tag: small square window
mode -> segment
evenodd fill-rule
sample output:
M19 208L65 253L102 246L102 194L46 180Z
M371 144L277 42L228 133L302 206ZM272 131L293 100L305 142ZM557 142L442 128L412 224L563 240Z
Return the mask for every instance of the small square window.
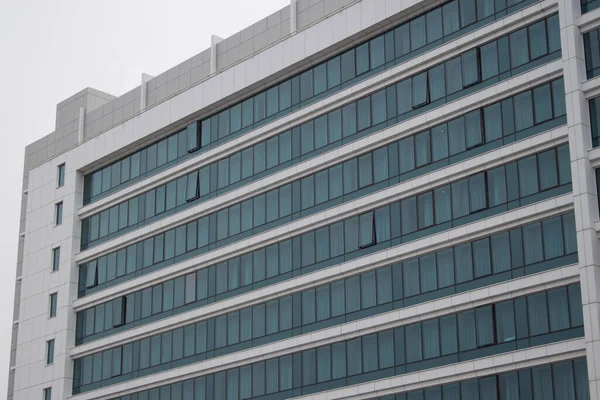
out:
M52 340L48 340L46 343L46 365L50 365L53 364L54 356L54 346L55 342L53 338Z
M55 204L55 225L60 225L62 224L63 210L63 202L60 202Z
M49 318L53 318L56 317L57 307L57 293L52 293L54 294L50 294L49 305Z
M51 400L52 396L52 388L44 388L43 391L43 400Z
M63 163L57 167L57 187L61 187L64 186L65 170L65 164Z
M60 258L60 247L57 247L52 249L52 271L54 272L59 270Z

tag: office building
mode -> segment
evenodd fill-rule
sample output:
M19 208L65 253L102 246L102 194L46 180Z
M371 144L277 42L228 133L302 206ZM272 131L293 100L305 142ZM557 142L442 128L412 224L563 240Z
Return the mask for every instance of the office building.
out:
M251 399L446 399L600 399L600 231L597 173L600 163L600 0L296 0L290 5L225 40L214 36L210 48L154 78L143 74L140 86L119 97L88 88L57 105L56 131L26 147L8 399L228 400Z

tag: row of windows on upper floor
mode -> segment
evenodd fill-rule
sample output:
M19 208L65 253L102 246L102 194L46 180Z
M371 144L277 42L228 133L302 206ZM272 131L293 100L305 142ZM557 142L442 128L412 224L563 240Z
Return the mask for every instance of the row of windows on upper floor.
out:
M212 399L248 399L276 393L281 395L273 398L287 398L449 364L563 340L583 336L583 319L579 284L574 284L431 319L250 364L203 376L206 380L214 378ZM73 395L204 360L210 334L204 321L190 326L189 336L175 338L172 332L167 332L75 360L73 387ZM191 354L185 357L188 347Z
M529 368L452 383L378 398L377 400L531 400L589 400L590 397L586 358L564 361ZM194 400L193 392L187 392L184 396L180 387L170 393L153 397L147 400ZM123 396L122 400L139 400L132 397L127 399Z
M480 218L479 212L484 210L486 215L511 209L572 190L568 146L563 146L521 159L391 204L368 213L332 225L332 235L331 259L345 253L352 253L380 242L404 242L437 231L469 222L475 218ZM282 196L279 190L274 190L272 196L260 195L241 204L249 204L243 208L237 205L172 229L88 262L80 266L79 287L80 296L89 293L89 289L101 289L222 247L253 234L253 230L241 231L241 226L251 226L258 214L262 219L273 210L281 210L281 201L290 197ZM306 267L320 261L307 246L306 254L296 258L294 269ZM293 264L284 264L279 271L272 271L268 274L284 273ZM374 230L370 235L366 224L371 224ZM323 188L328 191L329 180L325 180ZM297 243L306 235L297 236ZM289 199L285 209L290 209ZM317 239L319 246L325 243Z
M300 108L307 104L330 95L359 81L416 56L437 46L531 4L537 0L451 0L378 36L326 61L198 122L190 125L185 129L166 138L85 177L84 192L84 205L94 201L130 184L193 156L195 152L207 150ZM560 48L557 24L555 41L549 44Z
M578 262L574 215L570 213L553 217L471 242L458 245L379 269L336 281L208 320L209 340L208 351L242 343L253 346L265 342L265 336L270 336L270 342L295 334L286 330L293 328L304 333L386 311L396 309L549 269ZM258 256L238 258L149 287L77 313L76 344L84 343L203 306L227 292L230 297L232 292L240 287L240 278L251 280L253 264L276 264L279 255L276 251L264 252ZM182 327L174 332L175 337L187 335Z
M82 224L81 245L82 250L110 239L238 187L346 143L377 131L472 91L496 83L503 73L519 71L531 61L548 54L556 54L560 42L552 37L558 34L558 16L555 15L494 41L470 50L455 58L310 121L290 130L123 202L83 220ZM557 82L552 88L545 86L537 89L535 107L529 94L515 97L514 109L505 111L511 124L504 133L514 130L521 131L531 126L565 114L564 86ZM465 127L454 126L451 139L437 145L435 138L431 139L434 154L422 151L415 154L424 158L416 163L430 163L481 145L484 141L483 126L478 118L469 117L473 122ZM485 127L490 141L502 137L501 124L489 121ZM400 173L410 170L411 159L406 158L400 162L408 165ZM438 135L449 136L445 131ZM420 147L430 147L426 142Z

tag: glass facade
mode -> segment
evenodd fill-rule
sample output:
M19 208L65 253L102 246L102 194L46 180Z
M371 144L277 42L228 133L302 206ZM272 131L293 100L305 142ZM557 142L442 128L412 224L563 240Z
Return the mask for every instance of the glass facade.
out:
M403 326L226 370L191 380L192 392L209 399L248 399L278 393L272 399L283 399L449 364L583 336L583 317L579 283L536 293ZM212 344L203 321L180 330L182 337L176 337L174 332L167 332L75 360L73 394L79 393L203 360L218 353L207 349L224 338L215 336ZM244 335L239 322L232 334ZM138 394L138 399L150 399L149 391ZM170 390L163 387L151 391ZM257 332L253 325L252 334Z
M76 241L50 238L37 258L50 286L37 296L48 326L57 324L58 288L51 284L76 264L77 299L61 294L61 306L76 310L74 343L68 328L62 336L49 331L20 346L10 362L34 353L40 358L37 368L50 378L43 384L29 386L18 365L10 365L8 391L25 389L46 400L56 397L101 397L113 400L278 400L305 397L364 397L373 400L591 400L588 377L582 298L589 298L576 269L598 263L578 255L576 220L586 219L573 208L573 199L590 188L573 186L570 149L590 146L584 128L568 129L564 74L586 84L592 147L600 147L600 94L592 90L600 73L600 31L594 14L559 15L572 4L524 0L442 0L411 6L396 15L365 15L357 3L335 8L306 27L311 43L330 33L329 17L375 25L352 31L334 23L334 44L244 89L221 98L143 139L86 161L43 139L31 145L26 168L49 169L42 183L24 177L24 196L37 205L36 185L59 191L47 202L46 228ZM287 33L288 7L250 28L267 30L249 40L232 37L218 55L229 59L281 27L283 36L272 45L284 46L285 57L306 39ZM158 99L209 68L206 52L163 74L155 86ZM561 43L576 43L582 35L585 70L562 63ZM139 108L139 89L115 100L114 118ZM66 163L76 159L77 188L66 190ZM583 14L600 6L600 0L579 0ZM18 262L16 290L27 290ZM560 30L565 18L583 29ZM593 163L597 190L600 194L600 166ZM19 254L31 250L23 241L26 232L21 232ZM56 121L64 120L72 110L60 109ZM106 102L115 96L99 94Z
M103 168L85 177L84 192L84 205L121 189L125 186L189 158L194 153L210 149L315 101L328 96L357 82L432 49L528 5L533 4L537 0L517 0L501 1L479 0L453 0L445 3L368 41L354 47L282 82L198 122L190 125L185 129ZM560 47L558 36L558 42L550 40Z
M347 159L238 202L192 220L79 265L79 298L206 253L220 256L154 285L77 312L76 345L81 345L238 295L570 192L572 188L569 149L565 144L466 175L401 199L396 195L324 225L240 255L227 246L306 217L566 124L565 88L561 77L448 120L437 120L435 126L391 142L390 138ZM72 395L86 392L467 291L578 262L574 212L567 212L416 256L317 285L217 315L115 346L74 360ZM584 336L580 284L572 284L448 314L400 326L399 321L358 337L340 336L336 342L242 365L123 396L113 400L285 399ZM491 41L289 129L122 202L82 220L80 251L90 248L419 115L561 57L559 25L557 13ZM536 2L532 0L452 0L305 70L85 176L83 204L89 204L275 120ZM523 398L588 400L586 359L577 359L391 395L376 400L518 399ZM584 34L588 79L600 72L600 29ZM589 101L594 147L600 139L594 98ZM59 269L60 247L52 249L52 271ZM46 345L46 364L53 363L54 339ZM55 224L62 223L62 202L55 204ZM50 317L56 316L56 293L50 296ZM57 186L64 185L64 164L58 167ZM600 0L581 0L585 10Z
M365 187L375 185L388 178L400 178L393 181L403 181L476 155L565 123L564 84L561 78L457 118L399 141L372 153L372 161L366 160L367 154L357 162L377 163L379 155L385 158L377 164L364 168L360 164L356 169L357 179L363 178L356 187L344 188L343 193L306 198L304 188L308 179L302 181L303 198L301 202L301 216L323 209L330 200L348 200L357 195L362 195ZM87 248L219 195L226 191L240 186L250 180L288 165L289 158L294 154L298 155L306 142L310 143L310 152L315 146L321 150L337 127L342 127L342 119L332 124L332 115L342 116L341 108L273 138L137 196L83 220L81 248ZM370 116L396 102L395 85L350 105L358 105L359 115ZM277 217L266 218L261 225L271 223ZM374 126L388 127L385 122L376 122ZM293 184L289 184L278 191L290 190ZM391 165L380 165L389 158ZM323 179L323 173L311 179ZM382 185L377 185L371 190L378 190ZM299 216L290 210L292 218ZM257 172L256 176L251 175L253 170ZM270 224L262 229L272 228Z
M207 325L216 327L212 337L221 337L228 346L235 344L226 338L227 325L234 321L239 325L239 315L255 315L266 309L266 319L276 321L278 317L269 314L285 314L294 329L302 325L302 333L344 322L446 296L577 262L574 213L568 213L451 247L369 272L337 281L276 300L211 320ZM77 313L77 345L175 315L220 300L249 291L253 286L240 287L240 273L245 274L246 263L237 259L200 270L121 297ZM261 328L265 336L280 333ZM344 293L359 293L356 298L344 297ZM257 338L251 335L238 343ZM250 323L247 332L251 332L252 319L244 321ZM261 256L270 260L271 254ZM280 335L270 340L279 340Z
M585 357L578 359L560 362L494 375L427 388L378 398L373 400L498 400L560 400L564 399L577 400L590 400L587 366ZM198 399L188 395L185 399ZM176 400L172 396L164 398ZM163 400L163 397L157 397L156 400ZM176 397L177 400L182 400L182 397Z
M498 81L526 68L531 68L541 61L559 57L558 19L555 15L494 41L470 50L455 58L312 120L276 136L107 209L82 221L81 250L87 248L211 198L299 162L409 118ZM459 156L455 156L491 142L502 145L502 136L523 132L530 133L529 128L565 115L563 81L555 81L553 85L545 85L514 97L512 102L497 104L495 108L488 107L488 132L484 132L483 112L474 112L459 120L449 122L448 134L442 124L432 135L424 133L414 138L410 146L418 149L410 155L400 153L401 163L400 174L452 157L457 162ZM543 43L543 51L528 51L531 46L538 48ZM506 126L502 126L501 117L506 118ZM438 167L449 162L434 164Z
M316 269L315 264L337 262L415 239L567 192L571 190L571 179L568 146L565 145L477 174L461 180L379 208L299 236L276 245L281 259L256 273L255 281L303 268ZM251 234L251 229L246 234L230 235L241 226L251 226L257 218L266 218L265 205L269 209L269 198L261 194L263 201L258 208L249 200L243 203L177 227L84 264L80 267L79 294L84 296L91 289L98 290L222 247ZM279 204L283 198L289 210L292 196L282 196L275 190L273 204ZM327 187L339 188L342 181L345 188L348 183L339 178L322 182ZM345 163L339 172L350 171L349 176L356 177L351 168L357 165Z

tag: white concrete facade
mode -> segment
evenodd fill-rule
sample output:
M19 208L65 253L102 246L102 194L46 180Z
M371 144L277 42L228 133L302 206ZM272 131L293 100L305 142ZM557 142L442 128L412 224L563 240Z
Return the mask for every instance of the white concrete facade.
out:
M92 203L83 206L83 176L88 173L216 111L381 32L441 4L441 0L362 0L340 3L339 8L305 26L291 16L291 33L226 68L218 68L216 40L212 47L211 74L203 80L137 112L130 117L86 139L81 131L77 145L27 168L24 191L24 243L20 249L21 270L17 277L16 313L9 399L42 399L43 388L52 388L52 399L108 399L192 377L369 333L581 281L585 337L526 349L301 397L305 399L365 399L563 360L586 356L591 399L600 399L600 222L595 171L600 165L600 149L592 149L588 100L600 94L600 78L587 80L582 34L600 26L600 8L582 15L579 0L543 0L486 25L203 153ZM362 272L573 210L576 216L579 263L382 314L86 392L72 396L74 359L143 337ZM75 347L76 312L275 242L415 194L568 142L574 191L394 247L87 343ZM567 124L314 214L232 244L78 299L79 265L163 231L378 147L562 76L566 86ZM559 12L562 57L355 141L86 250L79 251L82 219L297 125L453 57L469 49ZM51 293L58 293L57 317L48 318L48 298ZM54 362L46 366L46 341L55 340ZM60 246L60 269L51 271L52 249ZM57 166L66 165L64 186L56 187ZM63 202L62 225L55 225L55 205ZM294 0L289 10L302 6Z

